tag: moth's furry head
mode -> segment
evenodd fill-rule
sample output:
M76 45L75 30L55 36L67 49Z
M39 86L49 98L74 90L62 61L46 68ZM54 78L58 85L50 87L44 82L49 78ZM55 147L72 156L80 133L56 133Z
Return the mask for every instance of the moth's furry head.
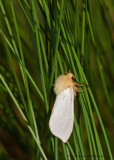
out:
M70 87L73 87L74 83L75 76L71 73L69 73L65 75L60 75L56 80L54 86L54 92L58 95L59 94L66 89Z

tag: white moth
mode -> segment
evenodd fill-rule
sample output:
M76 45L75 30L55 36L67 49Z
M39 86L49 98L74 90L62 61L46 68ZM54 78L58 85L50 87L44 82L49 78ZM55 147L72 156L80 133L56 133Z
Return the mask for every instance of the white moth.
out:
M74 97L76 94L76 92L82 92L87 89L86 87L85 89L81 91L75 86L85 86L74 82L75 76L71 73L70 72L66 75L60 75L57 79L54 86L54 90L57 96L56 97L55 103L50 117L49 124L50 129L53 135L54 135L59 138L65 143L66 143L69 138L71 134L73 129L74 117Z

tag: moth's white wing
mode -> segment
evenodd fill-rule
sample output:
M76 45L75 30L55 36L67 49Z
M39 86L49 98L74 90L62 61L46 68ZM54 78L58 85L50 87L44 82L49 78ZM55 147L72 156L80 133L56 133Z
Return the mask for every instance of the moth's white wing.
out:
M72 132L73 128L74 116L74 92L73 88L69 88L65 90L59 94L56 98L56 99L52 112L49 123L49 126L52 133L59 138L64 142L66 142L70 136Z

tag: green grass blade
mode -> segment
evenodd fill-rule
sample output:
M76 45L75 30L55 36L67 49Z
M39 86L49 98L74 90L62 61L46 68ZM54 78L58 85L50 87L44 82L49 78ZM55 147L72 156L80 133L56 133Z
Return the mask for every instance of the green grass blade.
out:
M47 160L47 159L44 152L41 147L38 140L35 135L27 120L27 119L24 114L16 100L10 89L7 85L2 75L0 73L0 78L2 82L6 88L8 92L15 104L18 110L26 123L28 128L32 135L40 150L42 154L42 156L43 156L45 160Z
M26 72L25 64L24 59L23 52L21 44L21 42L20 38L17 24L14 10L13 5L11 0L10 1L10 3L13 17L14 21L14 23L16 31L17 37L19 48L20 53L22 61L22 68L23 76L24 80L23 78L24 82L27 95L28 104L29 108L29 114L31 115L31 110L30 99L29 90L27 77ZM29 116L31 117L33 116ZM31 119L32 121L32 118Z
M58 25L57 28L56 34L57 32L56 37L55 46L54 51L54 55L53 66L50 79L50 85L49 89L50 91L53 82L54 72L54 71L56 67L57 62L57 58L58 54L57 55L58 51L58 48L60 36L60 28L62 20L63 15L64 1L65 0L62 0L61 5L60 12L59 21L57 25Z
M97 107L96 103L92 94L91 90L89 88L89 93L93 102L95 109L97 115L101 126L101 128L103 132L103 133L106 143L109 154L111 160L113 159L111 151L108 140L104 127L101 119L100 114ZM90 31L91 31L91 35L93 42L94 46L96 46L94 35L91 22L89 12L87 12L88 14L87 15L89 23Z
M102 81L105 95L106 98L110 108L112 108L112 106L108 92L107 87L105 81L104 75L103 72L103 68L99 58L97 56L97 61L100 74Z
M95 109L97 116L99 120L99 122L101 126L102 131L104 136L107 147L110 157L111 160L113 159L112 156L111 150L109 144L107 136L104 128L103 123L101 119L100 113L99 112L95 101L90 88L88 88L88 91L90 96ZM83 71L82 70L82 69L78 61L78 59L75 53L77 64L78 64L80 69L81 69L81 73L80 75L81 77L83 74L85 82L87 85L88 83ZM102 154L101 156L103 156Z
M35 6L34 1L32 1L32 5L33 15L34 21L37 23L34 24L35 28L36 41L37 45L37 52L39 60L39 62L41 73L42 84L44 95L44 100L46 105L46 109L47 113L49 109L48 103L47 96L45 83L44 76L43 68L41 55L40 52L39 36L39 23L37 17Z
M26 11L23 6L21 2L19 1L21 0L18 0L19 5L22 10L24 15L25 15L26 19L28 22L33 32L35 32L33 25L30 20L29 16L27 15Z
M44 98L42 94L38 88L35 82L31 76L27 69L26 70L27 75L35 89L42 100L43 102L44 100ZM0 32L4 38L7 44L12 51L15 56L15 52L13 48L13 47L10 42L1 29L0 28ZM18 62L21 69L21 65L20 65L22 62L18 56L16 56Z
M64 143L62 142L63 151L64 151L65 160L68 160L67 153L67 151Z
M55 160L58 160L58 139L59 138L55 137Z

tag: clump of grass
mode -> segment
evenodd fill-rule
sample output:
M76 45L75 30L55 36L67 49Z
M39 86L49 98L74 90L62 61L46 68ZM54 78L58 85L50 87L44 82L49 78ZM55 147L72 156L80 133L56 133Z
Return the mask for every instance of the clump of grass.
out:
M112 107L112 93L109 92L111 81L112 70L110 70L113 64L112 60L113 56L113 48L111 31L112 23L111 6L103 0L103 4L99 1L92 2L84 1L51 1L36 1L34 0L30 2L26 1L5 1L3 2L0 0L0 13L1 18L0 31L3 49L1 47L1 65L7 67L8 72L15 80L11 82L21 98L21 102L15 94L6 78L5 72L0 72L0 80L1 96L4 98L0 101L3 103L10 97L10 104L4 105L5 108L11 108L10 112L15 116L15 128L19 128L19 133L20 137L18 141L12 136L23 153L23 159L26 158L28 152L31 152L27 158L30 159L56 159L82 159L84 160L89 158L93 159L113 159L111 150L107 134L109 134L108 129L105 129L103 121L105 116L111 116L110 120L107 117L107 124L109 124L112 117L113 108ZM80 83L85 83L89 86L87 91L78 95L77 100L76 111L74 119L74 126L73 133L69 141L65 144L52 135L49 130L48 123L51 109L54 103L55 96L53 90L53 84L57 76L68 71L70 68L76 77L76 81ZM24 153L22 150L22 146L24 145L21 140L23 138L29 136L28 147L27 145ZM103 107L108 107L107 112L101 112ZM6 119L2 106L0 113ZM2 143L7 152L8 152L7 157L11 157L3 142ZM11 133L15 132L14 127L11 127ZM106 64L110 62L109 68L106 68ZM5 130L9 134L8 127L6 127ZM110 54L108 57L107 53L110 48ZM8 121L9 126L13 124ZM103 38L101 42L101 34ZM111 74L107 74L109 70ZM113 138L112 133L111 136Z

